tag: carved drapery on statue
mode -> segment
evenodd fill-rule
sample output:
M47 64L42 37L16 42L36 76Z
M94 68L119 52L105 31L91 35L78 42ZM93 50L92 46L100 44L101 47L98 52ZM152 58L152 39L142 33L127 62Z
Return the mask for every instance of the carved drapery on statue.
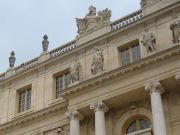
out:
M149 54L155 51L156 51L156 39L153 33L145 33L147 34L143 36L143 40L141 42L146 49L146 52Z
M92 62L91 67L91 73L94 75L98 74L96 73L101 73L103 71L104 67L104 57L102 48L96 46L95 48L94 46L95 53L94 53Z
M70 69L71 78L71 82L74 83L79 81L82 80L82 66L80 62L78 57L76 57L73 62L72 67Z
M171 22L170 27L170 28L172 32L173 39L173 43L179 43L180 41L180 18L178 19L177 19Z
M83 19L77 18L76 17L76 21L78 29L78 34L80 34L80 35L92 30L93 30L97 27L104 25L110 22L111 15L111 11L107 8L104 10L98 12L98 14L97 16L96 9L94 6L90 6L89 9L89 13L87 14L86 15Z

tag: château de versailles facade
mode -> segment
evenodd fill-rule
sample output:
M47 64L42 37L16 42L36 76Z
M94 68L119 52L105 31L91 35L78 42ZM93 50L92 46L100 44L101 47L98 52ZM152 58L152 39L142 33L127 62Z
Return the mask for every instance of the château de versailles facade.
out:
M110 21L111 11L107 9L97 12L95 7L90 6L88 15L87 13L83 19L76 19L78 30L78 35L74 40L59 47L53 50L48 51L49 40L46 34L42 43L43 51L38 57L15 67L15 55L14 51L9 58L10 68L4 73L0 75L0 135L101 135L180 135L180 0L141 0L141 9L120 19L113 22Z

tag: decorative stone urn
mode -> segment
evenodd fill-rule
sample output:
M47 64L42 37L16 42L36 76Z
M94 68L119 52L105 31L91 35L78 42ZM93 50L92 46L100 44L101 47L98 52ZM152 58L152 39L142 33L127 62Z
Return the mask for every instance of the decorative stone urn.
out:
M48 38L49 37L45 34L43 37L44 41L43 39L42 44L43 52L47 52L48 50L49 43Z
M9 58L9 64L10 68L13 68L16 60L14 51L12 51L10 55L11 55Z

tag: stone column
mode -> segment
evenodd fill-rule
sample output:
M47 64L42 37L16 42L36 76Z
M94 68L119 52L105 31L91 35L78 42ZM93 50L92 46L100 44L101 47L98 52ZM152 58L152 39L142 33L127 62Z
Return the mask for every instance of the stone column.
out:
M90 105L90 109L93 109L95 113L95 135L106 135L105 119L105 112L109 111L108 110L108 107L102 102L98 102L94 103Z
M166 131L165 120L163 108L162 102L161 95L164 91L163 87L162 86L159 81L153 81L155 82L151 82L145 85L145 90L149 92L150 93L151 101L152 112L153 122L153 127L154 135L167 135Z
M70 120L70 135L80 135L80 120L84 119L83 118L83 116L77 111L70 111L72 112L67 112L66 114L66 118L67 116Z

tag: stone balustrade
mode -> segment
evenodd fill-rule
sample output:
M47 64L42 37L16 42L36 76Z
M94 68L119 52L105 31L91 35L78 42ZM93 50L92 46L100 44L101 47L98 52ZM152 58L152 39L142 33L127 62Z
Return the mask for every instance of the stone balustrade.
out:
M5 73L1 74L0 75L0 82L4 80L5 80Z
M73 49L77 47L76 43L75 45L76 41L74 39L73 41L66 44L55 49L51 51L50 52L50 57L53 58L58 56Z
M38 58L34 58L36 59L33 59L27 62L23 63L19 66L15 68L15 74L23 71L35 66L38 64Z
M136 21L142 18L143 17L142 12L142 10L139 10L122 18L116 21L111 23L111 27L112 31L115 30L116 30L123 27Z

